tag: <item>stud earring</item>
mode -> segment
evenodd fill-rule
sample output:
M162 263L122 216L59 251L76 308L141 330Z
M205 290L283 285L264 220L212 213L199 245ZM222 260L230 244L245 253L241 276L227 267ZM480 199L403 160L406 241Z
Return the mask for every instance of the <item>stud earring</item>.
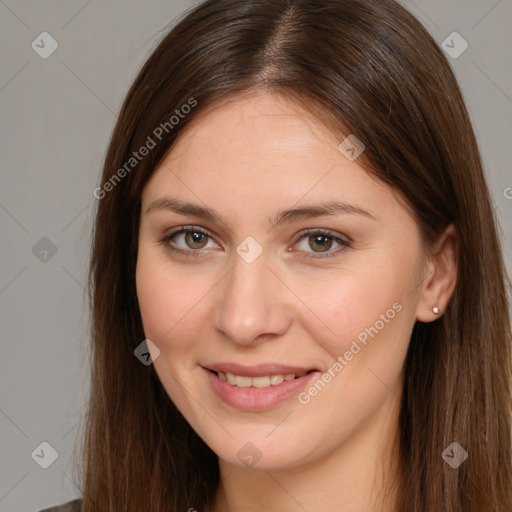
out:
M436 305L432 310L434 314L439 314L440 312L440 310Z

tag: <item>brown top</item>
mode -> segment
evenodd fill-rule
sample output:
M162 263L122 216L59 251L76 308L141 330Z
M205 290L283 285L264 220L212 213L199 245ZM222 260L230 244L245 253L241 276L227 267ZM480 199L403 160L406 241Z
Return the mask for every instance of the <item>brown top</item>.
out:
M82 503L81 499L76 499L66 503L52 507L39 511L41 512L81 512L81 503Z

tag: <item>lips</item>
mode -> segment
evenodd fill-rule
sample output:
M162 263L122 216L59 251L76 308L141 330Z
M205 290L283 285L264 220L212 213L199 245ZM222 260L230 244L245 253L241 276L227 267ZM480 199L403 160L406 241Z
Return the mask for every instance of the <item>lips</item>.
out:
M202 367L205 376L213 392L225 403L236 409L255 412L262 411L275 407L291 399L312 381L320 372L303 367L268 364L253 366L245 366L229 363L220 363L206 367ZM269 375L278 376L274 382L267 382ZM226 370L230 369L239 373L231 374L228 370L225 374L222 369ZM293 378L289 379L283 378L284 374ZM228 382L234 378L234 383ZM300 372L294 375L294 371Z

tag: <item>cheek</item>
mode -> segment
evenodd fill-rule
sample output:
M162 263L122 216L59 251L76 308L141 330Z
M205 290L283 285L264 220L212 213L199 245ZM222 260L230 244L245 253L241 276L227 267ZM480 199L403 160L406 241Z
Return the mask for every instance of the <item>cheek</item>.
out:
M326 431L343 431L347 435L374 414L393 393L398 396L399 392L395 387L400 378L414 322L414 309L411 305L410 280L414 269L400 269L398 265L386 265L387 273L369 267L348 273L342 277L313 288L305 283L302 289L297 293L317 315L305 314L303 328L311 333L316 344L324 350L326 367L318 382L313 383L298 398L300 403L313 408L318 415L326 415L335 407L338 412L326 419Z
M169 266L154 258L147 257L142 251L137 262L136 277L137 294L145 335L157 345L161 351L167 351L175 345L174 340L179 340L180 345L186 346L188 341L193 339L190 329L197 324L197 315L201 313L200 300L201 296L205 293L203 289L198 287L184 274L175 269L171 271ZM188 332L188 336L183 335Z
M405 354L414 321L414 306L415 294L411 294L415 282L417 269L411 262L416 261L411 253L408 265L391 257L384 258L379 254L378 265L371 264L369 260L356 266L347 266L343 272L333 273L331 279L322 279L321 283L308 279L296 280L297 287L294 291L306 307L302 316L302 323L305 330L312 333L316 344L320 345L330 357L333 363L340 355L349 362L346 373L351 373L362 365L368 366L369 361L387 365L400 364L397 359Z

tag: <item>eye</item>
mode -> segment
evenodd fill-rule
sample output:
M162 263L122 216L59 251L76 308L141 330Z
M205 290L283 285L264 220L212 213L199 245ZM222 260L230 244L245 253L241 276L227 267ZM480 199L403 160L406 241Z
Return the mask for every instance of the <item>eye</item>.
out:
M307 254L303 257L315 259L335 256L346 248L353 247L350 242L339 237L334 233L328 230L320 229L310 229L299 233L296 239L301 247L298 251ZM188 255L195 257L203 255L201 249L208 249L208 242L210 241L214 244L214 248L219 246L213 240L210 234L201 228L193 226L180 226L164 236L159 242L163 244L170 252ZM292 249L291 252L297 252L298 249ZM336 243L335 250L331 250ZM313 249L311 252L307 249ZM178 242L182 242L181 246Z
M307 253L305 257L315 259L336 256L341 251L352 246L350 242L339 237L330 231L322 229L310 229L299 233L298 238L300 251ZM331 251L331 250L336 243L335 250ZM309 249L314 249L311 251L307 250Z
M160 241L169 251L177 253L185 253L192 256L200 256L202 252L198 249L208 248L208 239L213 242L209 233L200 228L192 226L180 226L180 227L165 235ZM175 242L181 240L184 245L179 245ZM218 247L217 244L214 245Z

